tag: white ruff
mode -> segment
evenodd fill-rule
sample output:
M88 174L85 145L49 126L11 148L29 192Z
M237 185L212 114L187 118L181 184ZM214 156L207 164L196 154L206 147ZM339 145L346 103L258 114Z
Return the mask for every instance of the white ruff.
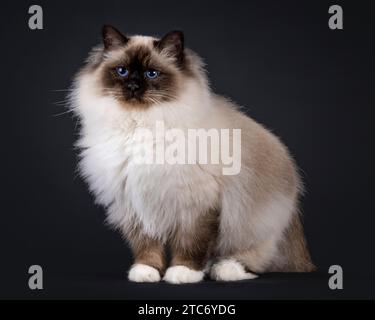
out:
M87 180L91 191L95 194L97 202L108 208L108 221L117 227L126 228L130 225L131 220L140 223L148 235L164 240L177 225L189 228L199 215L217 206L219 199L219 185L215 178L216 172L220 173L220 168L203 170L201 166L194 165L142 164L136 164L134 151L136 146L133 137L136 128L147 128L154 130L156 121L163 121L166 127L175 128L203 128L206 124L200 120L208 117L204 114L210 111L209 96L203 95L194 83L187 84L184 96L178 102L162 104L141 112L132 110L127 110L111 98L97 96L91 88L95 87L91 82L90 77L81 79L77 93L78 113L82 120L82 135L77 145L82 149L81 156L80 171ZM199 98L199 107L203 103L207 104L206 108L199 108L194 98ZM161 142L153 140L154 145Z

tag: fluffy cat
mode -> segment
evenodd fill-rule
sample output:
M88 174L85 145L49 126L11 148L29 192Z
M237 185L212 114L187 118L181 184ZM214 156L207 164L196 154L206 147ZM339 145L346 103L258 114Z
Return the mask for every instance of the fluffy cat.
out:
M80 149L80 172L86 181L97 202L106 208L108 221L122 233L129 243L135 260L128 274L130 280L140 282L156 282L162 279L171 283L189 283L201 281L207 272L213 280L230 281L256 278L257 274L274 271L287 272L308 272L314 270L307 247L297 207L301 184L295 165L285 146L268 130L241 112L234 103L211 92L202 61L199 56L184 46L184 35L178 31L170 32L161 39L143 36L126 36L112 26L103 26L103 45L93 48L85 65L75 78L70 104L80 121L80 137L77 144ZM192 128L241 129L241 169L238 175L222 175L221 165L179 164L136 164L134 160L134 133L137 128L154 128L156 121L162 121L167 128L179 128L183 130ZM171 259L168 269L165 255L166 248L170 249ZM154 138L151 144L161 143Z

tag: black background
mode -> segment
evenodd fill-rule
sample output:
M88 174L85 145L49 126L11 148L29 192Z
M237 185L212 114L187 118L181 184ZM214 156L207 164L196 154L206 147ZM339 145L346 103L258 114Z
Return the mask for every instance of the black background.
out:
M179 1L173 0L143 1L32 1L2 2L1 15L1 197L1 218L0 297L5 298L326 298L375 298L374 227L374 163L372 136L374 97L374 16L366 2L320 1ZM109 23L130 34L161 35L173 29L182 29L185 33L187 46L199 53L205 60L213 88L244 106L249 114L281 137L297 160L303 174L307 192L302 201L306 233L313 258L320 272L312 275L267 275L257 280L223 284L210 281L194 285L174 286L166 284L134 284L127 281L126 272L131 262L130 253L121 237L104 225L104 211L93 204L93 200L76 171L77 157L73 145L77 132L75 119L65 112L64 102L68 88L74 74L80 67L90 48L100 42L100 30L103 23ZM330 291L327 285L328 267L334 264L342 265L344 272L344 291ZM331 31L328 27L328 7L333 4L343 5L344 14L344 30ZM44 271L44 291L28 290L28 266L40 264ZM44 30L28 29L28 7L33 4L40 4L44 11Z

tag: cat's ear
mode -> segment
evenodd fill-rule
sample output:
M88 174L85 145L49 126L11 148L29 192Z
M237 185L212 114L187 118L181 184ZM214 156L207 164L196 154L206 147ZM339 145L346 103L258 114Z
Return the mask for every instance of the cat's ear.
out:
M184 44L184 35L182 31L173 31L168 33L161 39L162 40L157 41L156 46L160 51L163 51L172 56L176 58L178 62L181 62L183 58Z
M114 27L110 25L104 25L102 28L102 34L103 42L105 49L114 49L121 46L125 45L128 41L129 39L125 36L118 30Z

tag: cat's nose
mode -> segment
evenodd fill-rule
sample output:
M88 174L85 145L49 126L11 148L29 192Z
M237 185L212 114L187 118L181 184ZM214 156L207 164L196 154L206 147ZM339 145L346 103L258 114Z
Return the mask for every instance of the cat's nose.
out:
M138 84L135 82L131 82L127 84L127 89L133 92L136 91L140 88L139 84Z

